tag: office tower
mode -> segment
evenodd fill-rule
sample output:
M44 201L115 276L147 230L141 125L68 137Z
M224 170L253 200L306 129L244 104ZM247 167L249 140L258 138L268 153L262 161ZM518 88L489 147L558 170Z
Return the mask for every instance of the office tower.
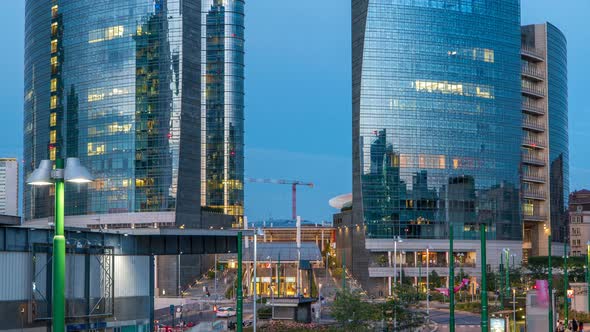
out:
M420 267L428 261L443 267L452 259L472 276L478 275L479 247L479 228L482 224L488 227L489 250L488 265L497 266L501 251L508 248L518 261L522 251L522 227L519 198L520 190L520 146L522 139L520 104L520 8L518 0L482 1L450 1L352 0L353 189L352 221L364 231L366 253L346 262L348 266L359 264L369 270L358 277L365 284L391 285L394 261L403 266L405 275L414 278L415 283L424 283L425 275L419 276ZM453 257L446 254L451 226L456 242ZM394 238L399 236L401 240L394 255ZM388 257L386 266L378 266L383 257Z
M193 0L90 0L70 1L48 0L26 2L24 173L26 177L43 159L78 157L97 179L91 185L66 185L66 214L74 224L91 227L103 227L111 224L202 227L230 224L240 218L243 210L243 0L217 2ZM24 194L24 216L26 220L42 220L53 215L52 190L26 187ZM201 193L215 190L215 201L202 202ZM217 167L203 167L211 163Z
M204 144L202 151L203 167L201 175L203 181L201 204L210 210L236 216L242 216L244 199L243 188L244 167L243 160L244 133L243 129L244 111L244 0L225 1L219 0L204 0L202 4L202 58L204 62L202 69L202 140Z
M524 234L523 252L525 257L547 255L548 249L547 237L551 232L554 242L563 242L567 240L567 205L569 190L568 110L567 71L567 43L564 34L549 22L543 24L529 25L521 27L522 37L522 109L523 117L522 126L524 134L522 145L522 183Z
M19 214L18 208L19 194L19 166L16 158L0 158L0 214L3 215L18 216Z

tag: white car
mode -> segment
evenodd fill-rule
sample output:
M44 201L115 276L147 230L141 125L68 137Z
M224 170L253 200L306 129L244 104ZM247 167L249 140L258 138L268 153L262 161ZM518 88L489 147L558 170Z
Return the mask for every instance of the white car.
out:
M216 313L217 318L218 317L229 317L236 316L237 313L235 309L231 307L219 307Z

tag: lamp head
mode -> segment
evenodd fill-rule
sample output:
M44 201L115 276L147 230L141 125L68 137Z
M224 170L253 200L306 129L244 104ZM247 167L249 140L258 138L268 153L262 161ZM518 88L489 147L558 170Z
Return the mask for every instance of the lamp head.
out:
M260 236L264 236L264 232L261 228L257 228L256 233L256 235Z
M67 158L65 171L65 175L64 177L66 181L76 183L87 183L92 182L94 178L86 168L80 164L80 160L77 158Z
M51 177L52 164L50 160L42 160L37 168L31 173L27 179L27 184L36 186L49 185L53 184Z

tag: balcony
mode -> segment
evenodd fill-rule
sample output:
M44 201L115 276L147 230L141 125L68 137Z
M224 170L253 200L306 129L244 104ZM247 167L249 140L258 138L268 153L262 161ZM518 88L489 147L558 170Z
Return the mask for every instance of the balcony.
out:
M524 189L523 192L523 197L526 199L545 200L546 198L546 192L541 190L529 189Z
M526 65L522 65L524 66L521 66L521 72L522 76L538 81L543 81L545 78L545 74L541 71L531 66Z
M523 153L522 156L522 162L528 164L538 166L545 166L545 159L542 155L538 155L530 153Z
M544 132L546 129L545 125L543 122L534 120L530 117L523 117L522 126L524 128L532 131L539 132Z
M523 139L522 145L527 147L539 149L544 149L546 145L544 141L540 139L538 139L534 137L529 137L525 136Z
M540 62L545 60L542 50L536 49L536 48L523 45L521 45L521 55L526 58L535 62Z
M545 108L534 105L534 104L523 102L522 105L522 110L526 112L538 115L545 115L546 111L545 112Z
M545 96L545 89L533 87L529 87L521 86L521 89L522 93L536 98L544 98Z
M540 173L534 172L524 172L522 176L523 180L529 182L541 183L545 183L546 181L546 179L544 175Z

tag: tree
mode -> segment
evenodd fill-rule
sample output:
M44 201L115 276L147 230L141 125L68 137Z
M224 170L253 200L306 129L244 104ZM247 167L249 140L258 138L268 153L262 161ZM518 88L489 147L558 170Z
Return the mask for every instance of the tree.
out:
M439 276L437 272L433 270L430 274L429 276L429 280L430 288L432 291L433 289L443 287L443 281L441 277Z
M331 308L332 317L335 319L347 329L345 330L357 330L367 322L372 319L374 315L372 305L362 302L359 291L352 292L345 290L339 290Z

